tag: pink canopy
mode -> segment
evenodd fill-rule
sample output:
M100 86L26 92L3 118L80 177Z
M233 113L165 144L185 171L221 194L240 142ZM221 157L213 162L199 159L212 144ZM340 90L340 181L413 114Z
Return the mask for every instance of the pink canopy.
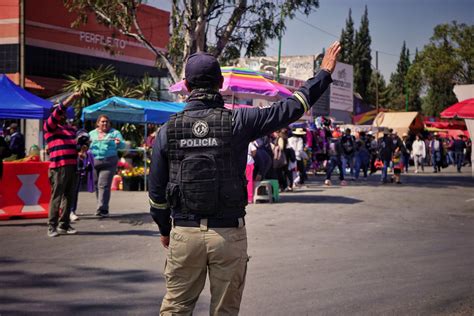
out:
M443 111L440 114L441 117L448 118L463 118L474 119L474 98L471 98L457 103L447 108Z
M268 100L276 100L287 97L292 95L292 92L281 84L273 80L269 79L257 72L248 69L232 67L221 67L222 74L224 78L223 88L220 91L222 95L253 99L258 98ZM184 85L184 81L181 81L171 86L169 90L173 93L187 94L189 93Z

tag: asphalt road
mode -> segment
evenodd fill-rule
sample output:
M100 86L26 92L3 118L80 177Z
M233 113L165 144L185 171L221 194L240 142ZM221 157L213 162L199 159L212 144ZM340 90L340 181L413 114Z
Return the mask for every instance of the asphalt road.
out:
M322 187L322 176L312 177L309 183L295 192L282 194L281 203L249 205L247 223L250 261L240 315L474 315L474 181L467 169L461 175L449 167L440 174L431 173L402 175L403 184L378 184L379 174L359 183L352 182L347 186ZM81 219L75 226L79 235L47 238L45 219L0 221L0 315L37 314L60 315L157 315L165 289L162 273L166 251L159 244L159 234L148 213L148 200L145 192L113 192L110 219L98 219L93 216L95 199L91 193L81 193L79 204ZM208 315L209 291L207 285L196 306L195 315Z

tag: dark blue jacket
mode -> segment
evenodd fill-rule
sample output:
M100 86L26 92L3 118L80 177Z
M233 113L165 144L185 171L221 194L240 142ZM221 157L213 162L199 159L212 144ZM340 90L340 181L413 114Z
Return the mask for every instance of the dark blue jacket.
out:
M316 101L323 93L332 81L330 74L325 71L320 71L316 76L310 79L291 96L284 100L275 103L269 108L240 108L233 111L233 154L238 162L237 167L240 173L245 174L248 145L251 141L284 127L300 118ZM166 194L166 188L169 178L169 170L167 152L167 124L164 124L157 136L153 148L150 167L149 185L150 211L154 220L159 226L161 235L168 236L171 229L170 217L172 211L167 207ZM220 105L198 101L192 101L186 105L185 110L195 110L194 115L204 115L213 108Z
M24 137L21 133L17 132L14 132L10 139L10 149L11 153L17 155L17 159L19 159L25 157L25 141Z

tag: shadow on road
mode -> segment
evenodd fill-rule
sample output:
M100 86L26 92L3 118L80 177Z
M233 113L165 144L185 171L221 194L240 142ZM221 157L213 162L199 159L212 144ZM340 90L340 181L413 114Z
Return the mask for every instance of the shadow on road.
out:
M465 175L449 172L434 173L431 171L425 171L424 173L414 174L412 170L410 173L401 175L401 180L402 184L398 185L394 183L387 183L383 184L380 182L381 176L379 172L365 179L360 178L358 181L354 181L349 177L347 178L348 186L365 186L370 187L387 186L400 187L411 186L431 188L437 188L456 187L460 186L467 187L474 187L474 180L470 175L470 173ZM312 183L307 187L323 187L323 178L314 178L310 180ZM325 189L332 188L340 188L337 181L335 181L336 186L328 187L324 187ZM389 172L388 178L389 182L392 174Z
M152 273L146 270L132 269L126 269L114 270L106 268L87 267L75 265L61 266L61 271L65 268L67 272L44 272L40 267L32 272L15 268L15 264L29 264L13 258L0 257L0 281L2 288L0 295L0 312L7 314L15 314L27 312L75 315L79 313L85 313L91 315L98 313L109 313L113 311L122 311L118 314L134 311L139 306L145 306L158 310L162 298L152 291L143 291L143 285L147 283L157 285L165 280L157 273ZM37 294L34 296L28 294L33 292Z
M143 212L141 213L127 213L115 214L111 214L107 217L102 217L96 216L93 214L79 214L81 220L112 220L121 221L123 220L130 221L152 222L152 219L149 212Z
M448 175L442 176L434 173L432 174L428 174L418 175L412 174L406 175L402 175L402 179L403 185L410 185L421 186L431 188L450 187L455 186L474 187L474 180L472 177L453 175Z
M77 235L98 236L115 236L113 235L122 236L132 235L135 236L159 236L159 232L158 231L148 230L136 230L114 231L101 232L95 231L85 231L81 230Z
M341 196L319 195L300 195L295 193L290 195L290 194L282 196L279 203L309 203L307 204L316 203L345 204L351 204L360 203L364 201L362 200L356 199L348 197Z
M0 227L33 227L35 226L42 227L42 226L46 228L47 226L47 222L46 224L47 219L40 219L38 220L42 222L26 223L18 223L10 222L4 221L6 222L0 222ZM22 218L10 218L9 221L21 220L25 220Z

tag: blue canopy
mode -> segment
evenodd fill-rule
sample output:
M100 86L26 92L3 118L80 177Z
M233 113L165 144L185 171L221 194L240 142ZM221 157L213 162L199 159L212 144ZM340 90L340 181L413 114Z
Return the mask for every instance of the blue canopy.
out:
M43 119L48 117L50 113L50 109L53 103L36 96L16 85L4 74L0 74L0 119Z
M84 108L82 114L82 120L96 120L100 114L104 114L114 121L132 123L156 123L160 124L166 122L172 114L176 113L183 110L185 104L183 103L155 101L147 101L135 99L118 97L113 97Z

